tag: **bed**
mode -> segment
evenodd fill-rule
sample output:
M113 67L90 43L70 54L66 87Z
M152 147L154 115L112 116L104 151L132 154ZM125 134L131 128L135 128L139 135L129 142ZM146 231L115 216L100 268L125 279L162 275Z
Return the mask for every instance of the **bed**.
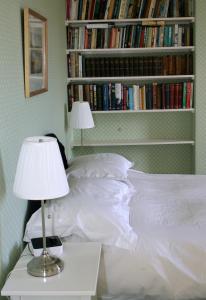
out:
M47 209L46 229L47 235L57 234L69 242L78 241L97 241L102 243L103 248L98 285L98 298L103 299L127 300L146 299L202 299L206 297L206 181L206 175L168 175L148 174L136 171L132 169L133 164L123 157L115 154L100 154L98 155L82 156L72 161L68 173L70 192L66 197L49 202ZM32 237L41 236L41 213L38 209L28 221L25 232L24 240L29 242Z

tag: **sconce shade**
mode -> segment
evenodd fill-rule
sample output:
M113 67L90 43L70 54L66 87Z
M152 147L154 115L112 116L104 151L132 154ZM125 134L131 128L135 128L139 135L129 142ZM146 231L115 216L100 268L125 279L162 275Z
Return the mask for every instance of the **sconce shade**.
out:
M69 188L67 179L61 156L57 141L55 138L42 136L37 136L35 137L30 137L25 139L22 145L18 161L13 190L15 195L19 198L30 200L47 200L61 197L65 195L69 192Z
M90 108L89 103L85 101L75 101L77 102L73 102L72 107L70 122L70 126L73 128L78 129L83 129L92 128L94 127L94 123L92 115Z

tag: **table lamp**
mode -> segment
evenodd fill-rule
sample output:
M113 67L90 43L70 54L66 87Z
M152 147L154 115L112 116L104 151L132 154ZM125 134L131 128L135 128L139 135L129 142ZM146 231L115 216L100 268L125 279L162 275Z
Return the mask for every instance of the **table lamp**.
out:
M18 161L13 190L15 195L19 198L29 200L41 200L42 220L43 251L41 256L33 258L27 265L27 270L29 274L39 277L48 277L59 273L63 270L64 264L60 258L49 255L49 254L46 248L45 223L44 210L44 200L49 200L61 197L65 195L69 192L69 188L67 179L61 156L56 138L41 136L36 137L29 137L25 139L22 145Z
M75 129L81 129L81 147L83 144L83 136L82 129L92 128L94 127L94 123L92 115L89 104L87 101L75 101L74 103L73 101L72 107L70 121L70 126Z

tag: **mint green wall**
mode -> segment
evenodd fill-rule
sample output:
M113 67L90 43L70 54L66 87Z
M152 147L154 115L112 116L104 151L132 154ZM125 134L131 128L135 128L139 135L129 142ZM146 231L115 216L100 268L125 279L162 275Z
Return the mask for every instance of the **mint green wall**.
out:
M196 173L201 174L206 174L206 30L205 32L206 26L206 0L197 0L196 3L196 64L196 97L195 95L196 103Z
M61 140L65 143L65 105L67 97L66 94L66 56L65 52L66 42L65 37L66 35L64 23L65 13L65 0L0 0L0 289L5 279L5 276L16 260L21 250L23 229L27 201L20 200L15 198L12 192L12 188L17 160L21 144L24 138L28 136L44 134L50 132L55 132ZM48 92L28 99L24 98L23 58L22 41L22 9L25 5L45 16L48 20L48 67L49 69Z

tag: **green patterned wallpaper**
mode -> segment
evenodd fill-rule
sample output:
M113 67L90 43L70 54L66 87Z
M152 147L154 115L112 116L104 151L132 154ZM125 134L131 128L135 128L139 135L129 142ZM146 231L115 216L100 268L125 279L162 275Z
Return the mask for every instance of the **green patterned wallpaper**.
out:
M115 141L122 140L126 141L138 139L159 139L163 138L167 139L188 140L193 140L193 129L192 127L194 114L190 112L184 113L176 112L174 113L133 113L123 114L119 113L113 114L93 114L95 124L95 128L91 129L83 130L83 142L105 141L103 140ZM125 156L129 159L135 162L135 168L146 172L155 173L193 173L193 156L194 146L190 145L165 145L131 146L88 147L74 147L73 149L74 155L96 152L116 152ZM80 130L74 130L74 145L80 143Z
M196 106L196 128L195 132L196 138L196 147L195 166L196 173L201 174L206 174L206 59L205 57L206 49L206 1L205 0L197 0L196 3L196 54L196 88L195 92Z
M66 33L64 23L65 11L65 4L64 0L0 0L0 289L4 281L7 273L16 261L22 246L22 238L27 201L20 200L14 197L12 189L17 160L21 144L24 138L28 136L44 134L50 132L55 132L65 144L65 105L67 97L66 92L66 78L67 74L65 49L66 45L65 37ZM22 36L22 7L27 6L38 12L48 18L48 67L49 69L48 92L31 98L26 100L24 96L23 61Z

